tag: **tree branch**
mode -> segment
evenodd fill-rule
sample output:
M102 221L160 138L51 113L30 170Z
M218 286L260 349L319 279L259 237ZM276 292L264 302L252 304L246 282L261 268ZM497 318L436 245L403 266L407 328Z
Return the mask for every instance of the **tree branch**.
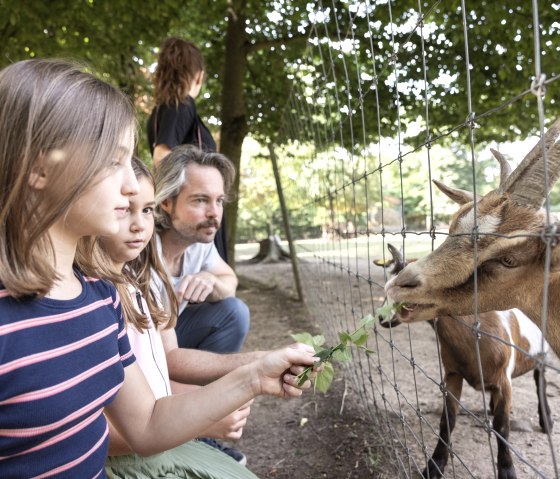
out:
M309 38L307 34L299 34L292 37L285 38L285 37L267 40L263 40L252 43L247 43L245 49L248 54L257 51L288 44L305 40L305 42Z

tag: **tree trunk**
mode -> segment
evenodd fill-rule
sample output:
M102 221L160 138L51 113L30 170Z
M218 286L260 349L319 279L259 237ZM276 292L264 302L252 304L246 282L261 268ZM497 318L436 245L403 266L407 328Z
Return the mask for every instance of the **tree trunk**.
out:
M237 12L243 7L243 1L237 11L233 7L233 2L228 2L230 6L228 10L228 24L225 39L225 56L221 105L221 116L222 124L221 128L220 151L232 161L237 173L231 192L234 196L234 200L226 205L225 211L226 219L226 229L228 249L228 263L233 267L235 263L235 245L239 187L240 177L240 165L242 146L245 137L248 133L248 128L243 85L246 66L246 45L247 41L245 29L245 17Z
M256 256L246 261L248 263L273 263L285 261L289 261L291 258L290 254L284 250L280 244L280 238L276 235L272 235L267 238L259 242L259 251Z

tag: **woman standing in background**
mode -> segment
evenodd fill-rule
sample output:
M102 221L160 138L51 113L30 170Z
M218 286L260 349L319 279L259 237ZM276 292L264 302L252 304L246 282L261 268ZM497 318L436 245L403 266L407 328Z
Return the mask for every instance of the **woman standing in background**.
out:
M206 151L213 152L217 151L216 143L210 131L202 121L197 112L195 101L199 94L206 74L204 60L202 54L196 45L177 37L170 37L164 41L160 48L154 79L154 86L155 106L148 120L147 126L149 143L155 167L165 158L175 146L183 144L194 144ZM215 238L215 243L221 257L227 262L227 248L224 217L219 230Z

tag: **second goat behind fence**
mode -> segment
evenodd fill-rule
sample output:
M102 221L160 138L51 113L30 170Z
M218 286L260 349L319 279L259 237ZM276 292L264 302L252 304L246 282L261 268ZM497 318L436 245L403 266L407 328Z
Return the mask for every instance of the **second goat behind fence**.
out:
M445 375L444 380L446 387L445 404L441 417L438 443L423 473L424 478L441 478L449 456L450 435L454 428L464 378L474 389L488 391L491 395L490 408L494 416L493 428L497 435L498 454L497 465L499 479L515 479L516 474L508 444L512 403L512 379L533 370L539 404L539 423L544 433L552 429L550 410L546 396L546 383L535 358L544 358L548 351L548 344L543 340L541 332L534 323L520 311L515 310L487 312L478 315L480 339L479 338L480 371L476 345L472 331L476 320L475 316L449 317L435 318L429 321L438 336ZM388 247L393 259L383 263L377 261L374 263L386 268L392 266L391 274L396 275L406 266L401 253L390 243ZM383 327L394 327L401 324L395 315L390 321L380 321Z

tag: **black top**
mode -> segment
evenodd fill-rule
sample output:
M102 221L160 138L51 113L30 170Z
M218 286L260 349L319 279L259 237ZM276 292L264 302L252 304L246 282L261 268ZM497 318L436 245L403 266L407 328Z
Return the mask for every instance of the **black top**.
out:
M186 101L181 103L177 106L160 105L154 108L148 120L147 127L148 139L152 155L156 145L161 144L165 144L171 149L178 145L185 144L194 144L206 151L216 151L216 144L210 132L197 114L195 102L190 96ZM199 144L199 138L198 131L200 131L200 139L202 144ZM153 121L157 113L157 122Z

